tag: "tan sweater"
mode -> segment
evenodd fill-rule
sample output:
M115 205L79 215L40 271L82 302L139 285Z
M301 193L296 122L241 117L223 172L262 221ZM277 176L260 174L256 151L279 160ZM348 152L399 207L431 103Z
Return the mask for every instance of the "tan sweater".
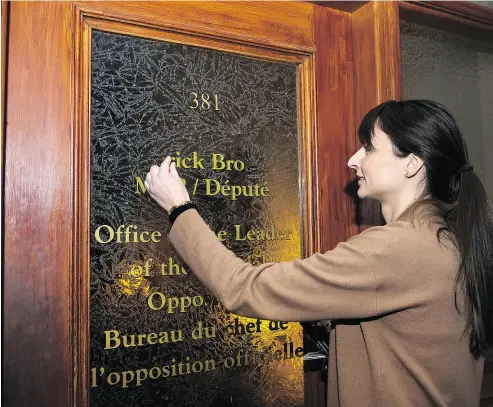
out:
M437 406L458 407L479 406L484 358L474 359L468 349L469 338L463 335L465 320L454 308L454 281L458 267L458 253L449 242L446 246L438 244L434 227L415 226L410 221L404 220L369 229L325 253L290 262L270 263L255 267L238 258L221 243L195 210L188 210L175 221L170 234L171 242L199 279L214 292L227 309L240 315L271 320L300 321L326 319L337 320L330 342L328 405L332 407L416 407Z

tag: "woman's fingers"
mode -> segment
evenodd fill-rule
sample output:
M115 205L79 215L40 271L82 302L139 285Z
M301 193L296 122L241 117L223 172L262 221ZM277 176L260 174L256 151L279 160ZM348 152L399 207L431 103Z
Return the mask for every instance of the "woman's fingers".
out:
M152 177L157 177L159 175L160 169L161 168L156 165L152 165L149 172L152 180Z
M174 162L172 162L170 166L170 172L171 176L178 180L182 180L181 179L176 169L176 163Z
M147 175L144 184L151 197L161 206L168 211L173 206L178 205L190 199L187 189L185 188L177 171L175 163L171 159L168 155L158 168L158 165L153 165Z
M161 164L159 168L159 174L162 176L168 176L170 173L170 169L171 157L169 156L167 156L163 162Z

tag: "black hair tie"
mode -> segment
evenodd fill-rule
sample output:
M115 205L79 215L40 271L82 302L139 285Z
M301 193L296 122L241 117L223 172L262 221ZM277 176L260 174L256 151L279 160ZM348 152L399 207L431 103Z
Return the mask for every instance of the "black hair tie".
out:
M473 166L471 165L467 165L463 166L458 172L460 176L461 175L466 172L471 171L473 170Z

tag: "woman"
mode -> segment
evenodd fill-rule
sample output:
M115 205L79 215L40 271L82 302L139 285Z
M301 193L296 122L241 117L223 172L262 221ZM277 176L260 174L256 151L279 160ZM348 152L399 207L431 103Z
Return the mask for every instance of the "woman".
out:
M182 204L190 198L168 156L160 167L153 166L147 175L146 186L150 194L170 215L173 225L169 239L197 276L212 290L227 309L240 315L275 320L299 321L329 319L334 321L329 364L329 406L354 407L418 407L433 406L462 407L479 405L484 359L480 354L493 343L493 210L484 189L468 160L467 149L453 117L438 103L422 100L400 102L390 101L379 105L366 115L358 131L362 147L349 159L348 166L356 171L359 197L378 199L387 225L369 229L323 254L318 253L304 260L266 264L256 267L242 261L222 245L191 204Z

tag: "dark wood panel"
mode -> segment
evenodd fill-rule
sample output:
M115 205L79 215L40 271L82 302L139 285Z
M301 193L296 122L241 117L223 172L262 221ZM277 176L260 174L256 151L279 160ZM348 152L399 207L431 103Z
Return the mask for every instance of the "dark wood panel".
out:
M400 17L404 20L440 29L472 38L493 43L493 9L483 6L464 1L452 2L436 1L438 2L424 2L406 1L400 3Z
M9 34L10 38L7 113L5 177L5 218L3 303L4 307L3 368L3 397L6 407L67 406L71 404L70 393L72 378L71 350L70 268L71 236L71 204L70 143L71 133L70 110L70 58L71 38L70 29L71 7L67 2L11 2Z
M326 407L327 403L326 377L324 373L320 371L316 371L312 372L304 372L305 389L305 393L304 397L305 407Z
M481 401L481 406L493 406L493 373L489 373L491 374L485 374L483 380L482 388Z
M353 100L353 54L351 46L351 14L315 5L314 24L317 51L316 62L318 137L318 176L319 212L321 229L321 251L330 250L338 243L357 233L357 227L355 223L355 207L353 197L343 193L353 174L347 167L347 159L355 152Z
M5 125L5 105L6 85L7 63L8 22L9 2L1 2L1 74L0 72L1 78L1 97L0 128L1 128L0 151L1 157L0 162L3 163L4 153ZM2 174L0 183L3 191L3 164L2 167Z
M475 21L483 23L487 25L493 25L493 9L470 1L457 1L453 2L449 1L430 1L426 2L406 1L403 3L414 3L429 9L441 10L442 12L457 16L470 21Z
M72 202L86 192L75 190L72 182L84 170L71 162L72 150L71 103L80 103L80 94L75 93L71 102L71 31L72 5L67 2L45 2L33 3L15 2L13 6L12 49L9 55L13 73L7 80L12 93L7 102L9 111L7 137L5 238L5 265L4 304L5 318L4 333L6 381L6 406L67 406L72 404L72 323L80 320L81 315L71 310L71 282L86 281L79 275L70 275L72 261L79 268L87 259L71 258L73 232L77 241L81 238L77 233L81 224L73 225ZM326 250L359 231L354 222L355 205L350 196L340 194L353 174L346 167L347 160L356 148L353 96L354 55L351 45L351 15L324 6L302 3L279 4L275 2L253 4L229 3L167 3L163 14L163 3L101 3L78 3L79 7L98 16L111 13L115 22L128 22L157 28L172 27L177 31L189 29L205 36L222 36L227 40L245 43L254 40L273 47L285 46L304 55L317 46L316 60L318 104L318 137L314 154L319 153L317 166L319 190L313 192L319 205L321 250ZM82 125L86 118L75 115L73 125ZM84 366L74 366L78 376L85 376ZM78 70L88 68L75 65L73 77L78 77ZM314 32L312 25L312 8L316 12ZM73 351L84 355L83 345ZM320 393L320 382L311 385ZM75 49L77 62L81 49ZM79 152L88 146L79 145Z
M356 0L352 1L313 1L314 4L316 4L331 8L332 9L348 12L352 12L356 10L369 2L367 1L359 1Z
M355 94L354 92L356 129L365 114L376 105L390 99L401 99L402 95L401 65L400 56L400 38L398 4L394 2L371 2L352 13L352 28L355 74ZM372 200L362 200L359 206L359 216L360 230L383 223L379 203Z

